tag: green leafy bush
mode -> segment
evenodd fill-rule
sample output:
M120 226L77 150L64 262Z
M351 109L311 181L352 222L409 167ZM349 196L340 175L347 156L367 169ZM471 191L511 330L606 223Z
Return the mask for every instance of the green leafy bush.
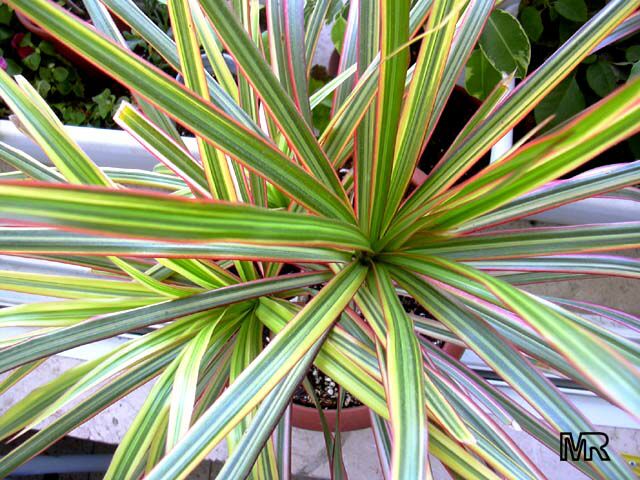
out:
M38 38L28 31L17 19L12 9L6 4L0 4L0 51L5 71L11 75L23 75L35 88L39 95L43 97L66 124L107 128L115 128L112 118L120 101L124 99L131 100L129 92L123 87L95 70L87 72L70 61L49 42ZM124 35L130 48L141 56L160 68L172 73L166 62L137 35L125 30ZM145 0L140 7L158 27L168 29L168 15L166 7L154 0ZM63 2L60 4L85 20L90 20L89 15L79 2ZM0 112L3 116L7 116L9 112L4 106Z
M561 85L534 110L535 118L539 124L553 115L549 127L559 124L603 98L628 80L634 71L640 69L640 35L633 34L623 37L588 56L583 61ZM605 6L605 0L560 0L552 2L545 0L522 0L518 17L532 44L532 67L536 68L566 41L589 19ZM624 155L625 159L637 159L640 155L640 138L636 137L629 145L632 151Z
M505 76L512 76L521 80L526 75L529 65L531 53L531 47L527 35L518 21L510 13L498 9L493 12L487 20L487 24L484 28L477 47L473 52L467 64L465 72L465 87L469 93L479 99L484 100Z

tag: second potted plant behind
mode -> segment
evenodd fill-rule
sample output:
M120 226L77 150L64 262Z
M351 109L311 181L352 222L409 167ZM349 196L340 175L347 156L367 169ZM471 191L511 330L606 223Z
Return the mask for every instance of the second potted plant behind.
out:
M16 16L26 29L38 37L51 43L59 53L67 60L76 66L83 69L84 72L94 76L103 74L97 68L55 36L51 34L33 22L19 11L16 11ZM70 11L84 20L88 22L89 16L83 7L79 6L72 2L67 2L66 4Z

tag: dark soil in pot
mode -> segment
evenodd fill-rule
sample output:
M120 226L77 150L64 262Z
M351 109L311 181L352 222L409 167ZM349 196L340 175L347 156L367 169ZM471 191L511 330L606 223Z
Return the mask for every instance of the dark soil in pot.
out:
M422 306L416 301L411 297L401 296L401 302L406 312L423 318L432 318ZM444 347L445 343L444 341L429 337L424 337L429 340L436 346L441 348Z
M337 409L341 394L340 387L335 381L314 366L312 366L306 375L323 412L324 418L330 430L334 431L337 420L341 432L368 428L370 424L370 416L368 408L360 402L348 392L344 391L344 400L341 406L339 419ZM301 383L294 392L292 400L292 423L295 427L308 430L323 431L320 415L312 397L307 392Z
M431 172L458 135L480 106L480 102L469 94L462 88L456 86L446 104L439 121L431 136L429 141L419 160L418 167L425 175ZM488 166L490 162L490 153L487 153L470 169L459 179L457 183L464 181Z

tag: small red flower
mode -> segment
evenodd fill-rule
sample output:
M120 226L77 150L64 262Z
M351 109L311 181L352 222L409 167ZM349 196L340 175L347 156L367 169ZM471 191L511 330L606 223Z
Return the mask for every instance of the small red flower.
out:
M24 33L19 33L14 35L11 41L11 45L15 48L19 57L23 59L31 54L35 51L33 47L27 46L20 46L21 43L25 35Z

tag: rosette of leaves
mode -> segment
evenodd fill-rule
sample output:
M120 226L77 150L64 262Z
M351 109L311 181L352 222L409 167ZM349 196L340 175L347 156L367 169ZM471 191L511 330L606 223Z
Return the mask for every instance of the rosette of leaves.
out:
M220 478L289 478L290 426L284 414L297 385L313 363L370 409L383 470L393 479L430 479L429 451L458 478L544 478L542 471L511 441L506 429L517 426L556 452L559 431L592 431L588 419L559 392L549 375L573 382L637 417L640 412L640 354L626 332L640 327L638 317L588 303L534 295L522 290L525 284L594 275L640 277L638 259L598 253L640 246L640 222L494 231L491 227L574 201L611 192L638 200L639 162L563 182L557 178L640 129L640 79L625 83L587 110L530 142L523 141L490 166L462 182L458 181L491 147L529 113L640 5L640 1L612 0L514 91L499 83L420 187L409 188L414 167L494 6L486 0L462 0L350 2L339 76L309 97L306 45L315 45L321 13L305 24L302 1L267 1L267 35L260 35L255 2L168 0L173 39L161 32L130 0L102 0L92 19L102 34L47 0L11 0L11 4L132 90L137 104L122 104L114 119L166 165L166 173L99 168L65 133L45 103L27 82L0 72L0 94L55 165L50 168L4 145L2 157L17 168L0 182L0 251L90 267L98 278L0 272L1 288L57 297L59 301L11 307L0 312L0 326L24 329L0 349L0 371L11 372L2 389L28 374L46 358L72 348L128 332L142 332L109 353L67 371L31 393L0 417L0 437L10 438L52 416L53 420L0 461L1 477L140 385L157 380L114 456L107 478L183 479L218 444L226 439L230 454ZM135 55L112 29L109 11L131 25L185 78L184 86ZM530 406L529 410L429 340L436 339L471 349ZM610 449L610 461L576 462L574 466L593 478L633 478L625 462ZM311 112L328 95L332 100L332 120L316 137ZM198 159L186 149L170 118L195 135L199 146ZM409 295L426 310L428 318L406 314L400 298ZM238 65L238 82L229 72L218 45L224 45ZM409 65L408 44L421 34L422 42L416 64ZM203 71L200 46L212 63L215 77ZM334 477L344 473L339 456L333 456ZM340 178L336 172L351 160L352 169Z

